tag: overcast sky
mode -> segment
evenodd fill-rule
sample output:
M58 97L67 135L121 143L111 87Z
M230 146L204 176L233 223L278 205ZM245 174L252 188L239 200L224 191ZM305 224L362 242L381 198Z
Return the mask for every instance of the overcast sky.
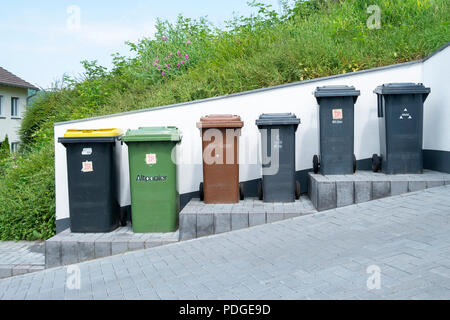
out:
M64 74L75 75L83 70L79 62L83 60L98 60L100 64L110 67L111 54L117 52L128 54L127 46L123 43L128 40L134 41L146 36L152 36L155 30L154 24L157 17L174 21L179 13L192 18L207 16L213 23L218 24L231 18L234 12L247 15L255 11L247 6L247 0L228 0L224 1L210 0L137 0L117 1L95 0L53 0L34 1L22 0L2 1L0 13L0 66L39 87L47 88ZM262 2L272 4L275 9L279 9L278 0L263 0ZM79 8L79 28L77 22Z

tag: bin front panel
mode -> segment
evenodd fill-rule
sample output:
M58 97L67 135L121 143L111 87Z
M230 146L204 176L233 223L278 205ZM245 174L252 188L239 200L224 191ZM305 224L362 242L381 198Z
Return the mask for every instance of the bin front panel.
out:
M263 155L266 155L272 159L272 162L263 165L263 186L264 202L295 202L295 134L297 125L282 125L280 126L260 126L260 130L266 130L267 134L267 143L262 144L262 149ZM272 153L272 149L278 153L278 162L279 162L278 170L275 175L273 170L276 166L275 160L277 156Z
M139 233L166 232L175 232L178 226L178 195L176 187L177 183L176 178L176 165L172 160L172 152L176 145L176 142L166 141L152 141L150 142L128 142L130 171L130 179L132 210L132 222L134 232Z
M116 179L114 153L115 143L75 143L66 145L68 176L70 217L70 223L71 231L75 233L92 233L109 232L117 228L119 224L119 206L116 195Z
M423 173L423 157L422 153L423 141L423 94L407 94L405 95L388 95L384 96L383 114L384 120L380 129L382 165L382 169L384 173L392 174L411 173Z
M220 203L239 203L239 141L240 129L226 128L210 128L208 129L202 129L203 161L204 191L204 201L209 204ZM209 137L205 139L205 133Z
M354 97L328 97L320 99L319 124L320 122L320 172L325 175L344 174L353 174L354 137Z

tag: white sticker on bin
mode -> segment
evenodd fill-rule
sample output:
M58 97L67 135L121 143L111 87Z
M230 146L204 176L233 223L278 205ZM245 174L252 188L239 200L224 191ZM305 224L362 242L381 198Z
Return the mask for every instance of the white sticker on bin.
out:
M146 163L149 165L153 165L157 163L157 159L156 154L146 154Z
M341 109L334 109L332 110L333 120L342 120L343 118L343 110Z
M92 171L94 171L93 166L93 162L91 161L86 161L82 163L82 170L80 170L84 173L94 172Z
M88 156L92 155L93 151L92 153L92 148L84 148L82 152L83 157L84 156Z

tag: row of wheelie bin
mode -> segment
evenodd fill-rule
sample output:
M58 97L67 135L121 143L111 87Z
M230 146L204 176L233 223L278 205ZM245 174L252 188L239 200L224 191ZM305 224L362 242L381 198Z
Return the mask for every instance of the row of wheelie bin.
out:
M172 232L178 228L179 197L177 193L176 154L174 148L182 139L180 131L175 127L151 127L130 130L124 135L120 129L70 130L59 140L67 149L70 220L71 231L77 233L110 232L120 225L119 206L116 197L118 183L115 172L118 166L116 154L118 144L125 142L128 146L133 229L135 233ZM404 83L382 85L373 92L377 94L381 156L373 155L372 169L389 174L406 173L421 173L423 169L422 148L423 114L423 104L431 90L421 84ZM210 115L201 118L197 125L202 135L203 169L203 182L199 185L200 197L205 203L236 203L244 199L244 186L239 181L239 137L244 124L240 117L235 115ZM316 89L315 96L319 105L320 154L313 157L313 172L326 175L341 174L353 174L356 170L356 158L354 154L354 106L361 93L352 86L324 86ZM277 113L273 114L263 114L255 121L261 133L263 177L258 186L258 197L266 202L293 202L300 197L301 189L300 184L295 178L296 133L301 121L292 113Z
M203 182L199 185L200 199L208 204L232 204L244 199L244 184L239 182L239 141L240 131L244 124L239 116L233 115L209 115L201 119L197 126L201 131L203 147ZM258 192L260 199L264 199L269 202L292 202L300 197L300 184L295 181L295 133L301 121L294 114L286 113L279 114L262 114L256 123L261 132L262 144L262 158L264 188L262 182L258 186Z
M120 209L117 199L118 181L117 168L120 166L116 152L119 145L124 142L128 145L129 157L130 184L132 208L133 231L137 233L170 232L177 230L179 204L176 186L176 153L172 152L175 145L181 141L181 135L178 129L174 127L149 127L136 130L130 130L124 135L121 129L77 130L69 130L58 141L66 147L69 194L70 228L73 233L96 233L109 232L118 228L119 224L126 225L126 218L120 215Z
M380 155L374 154L372 158L372 170L376 172L381 171L387 174L423 173L423 104L432 90L422 84L406 83L391 83L377 87L374 91L377 95L377 103L379 126ZM314 172L326 175L351 174L356 171L356 158L353 153L354 147L354 107L360 92L353 87L343 86L326 86L316 90L315 95L320 106L319 116L320 144L320 155L313 156L313 164Z

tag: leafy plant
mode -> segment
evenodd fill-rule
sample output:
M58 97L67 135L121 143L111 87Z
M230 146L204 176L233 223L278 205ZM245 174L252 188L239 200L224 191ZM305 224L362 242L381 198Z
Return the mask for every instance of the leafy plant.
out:
M9 156L10 154L10 146L8 137L6 134L5 139L0 145L0 160L1 160Z
M53 147L49 144L44 148L36 152L32 152L26 157L19 156L15 159L10 159L7 164L8 169L0 181L0 240L30 240L47 239L55 234L55 217L53 159Z

